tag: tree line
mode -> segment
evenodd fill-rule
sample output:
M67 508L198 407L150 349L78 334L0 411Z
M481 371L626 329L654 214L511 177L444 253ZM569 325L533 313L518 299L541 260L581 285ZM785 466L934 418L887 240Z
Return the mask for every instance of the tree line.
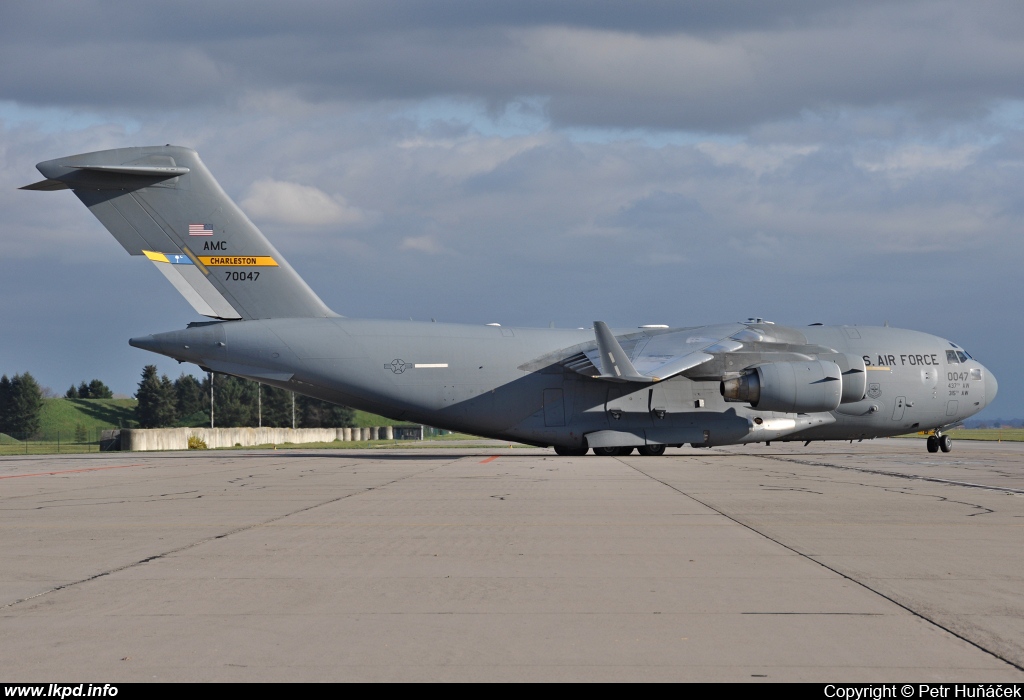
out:
M354 425L354 412L351 408L295 394L289 391L232 376L214 373L213 378L213 403L214 425L218 427L293 427L299 428L328 427L348 427ZM191 375L183 373L177 380L171 381L167 375L159 376L155 365L146 365L136 395L138 402L135 413L140 428L210 425L210 374L200 381Z
M261 424L268 427L351 427L354 423L354 412L351 408L295 394L288 391L227 375L214 374L214 424L218 427L246 427ZM147 365L143 370L136 397L135 417L142 428L208 426L210 419L210 374L200 382L193 375L183 374L173 382L165 375L158 377L156 365ZM40 431L43 390L31 374L27 372L9 377L5 374L0 378L0 432L22 439L34 436ZM64 398L79 399L113 399L113 393L102 381L95 379L69 388Z
M84 380L77 388L72 384L65 394L65 398L78 399L113 399L113 392L100 379L94 379L87 384Z

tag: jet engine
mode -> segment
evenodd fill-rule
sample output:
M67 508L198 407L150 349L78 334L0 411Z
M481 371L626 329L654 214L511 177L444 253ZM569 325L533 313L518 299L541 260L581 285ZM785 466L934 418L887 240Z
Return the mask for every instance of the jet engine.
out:
M766 363L756 366L740 377L723 381L721 385L721 392L727 401L750 403L757 410L797 413L829 412L835 410L844 398L842 370L836 362L823 360Z

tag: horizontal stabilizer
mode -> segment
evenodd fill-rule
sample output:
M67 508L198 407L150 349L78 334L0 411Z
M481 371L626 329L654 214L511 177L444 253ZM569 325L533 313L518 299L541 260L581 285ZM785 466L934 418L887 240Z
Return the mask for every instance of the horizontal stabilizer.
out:
M174 177L186 174L190 172L189 168L177 166L129 166L123 165L119 166L103 165L76 165L71 167L78 170L82 170L144 176L151 177Z

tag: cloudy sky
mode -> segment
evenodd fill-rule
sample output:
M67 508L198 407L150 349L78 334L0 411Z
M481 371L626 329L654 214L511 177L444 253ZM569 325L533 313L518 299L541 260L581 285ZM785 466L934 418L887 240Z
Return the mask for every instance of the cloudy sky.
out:
M181 327L196 318L187 304L147 262L130 257L71 194L17 191L40 178L33 165L42 160L104 148L170 143L195 147L226 189L326 302L342 315L536 326L584 326L598 319L623 328L648 323L691 325L761 316L783 324L884 323L938 334L960 343L997 374L1001 395L983 416L1024 417L1024 379L1020 378L1024 189L1024 9L1020 2L755 1L545 2L534 1L168 2L0 2L0 236L4 250L0 290L0 372L28 371L61 394L69 384L98 376L119 393L133 394L143 365L157 357L127 346L128 337ZM190 367L157 359L160 370L174 377Z

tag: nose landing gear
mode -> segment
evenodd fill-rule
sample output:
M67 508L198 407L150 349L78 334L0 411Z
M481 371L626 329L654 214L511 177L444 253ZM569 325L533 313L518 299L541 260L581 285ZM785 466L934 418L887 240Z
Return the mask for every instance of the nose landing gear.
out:
M935 453L940 450L945 453L949 453L952 448L952 441L950 437L937 430L934 435L929 436L927 439L927 449L929 453Z

